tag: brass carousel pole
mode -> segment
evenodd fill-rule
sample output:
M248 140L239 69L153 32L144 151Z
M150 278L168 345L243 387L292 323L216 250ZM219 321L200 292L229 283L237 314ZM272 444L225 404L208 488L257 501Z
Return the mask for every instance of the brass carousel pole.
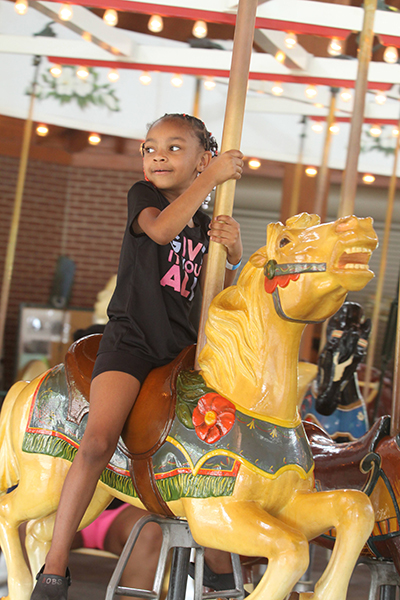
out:
M391 436L397 435L400 430L400 365L400 310L398 310L397 317L397 326L395 350L393 385L392 409L391 424Z
M240 147L247 89L247 85L253 41L257 4L258 0L240 0L238 6L231 66L221 147L221 152ZM226 250L222 245L211 241L209 249L207 269L197 345L196 362L196 369L199 354L206 341L205 328L209 306L212 300L223 288L226 258ZM223 214L232 215L236 181L230 180L217 187L213 217Z
M353 110L346 163L341 190L341 195L338 216L346 216L354 213L354 208L357 185L357 170L360 147L361 132L364 116L365 99L368 81L368 70L371 57L374 34L373 29L375 14L378 0L364 0L364 15L363 26L360 38L357 75L355 87L355 94Z
M290 217L296 215L298 211L300 192L302 173L303 175L303 157L306 134L307 120L307 116L303 116L301 120L303 127L302 131L300 135L300 143L298 159L295 170L294 174L294 178L292 191L290 203L289 215Z
M331 88L331 98L329 112L327 120L323 152L322 160L317 179L316 186L316 193L314 203L314 213L322 216L324 201L329 180L329 156L332 136L331 127L333 124L335 119L336 99L338 88Z
M2 285L0 304L0 388L2 388L4 383L3 362L4 336L7 310L12 276L13 272L15 255L19 225L25 180L32 129L33 111L38 76L41 58L35 55L33 63L35 67L34 78L32 86L28 116L25 123L17 184L14 203L14 207L6 255Z

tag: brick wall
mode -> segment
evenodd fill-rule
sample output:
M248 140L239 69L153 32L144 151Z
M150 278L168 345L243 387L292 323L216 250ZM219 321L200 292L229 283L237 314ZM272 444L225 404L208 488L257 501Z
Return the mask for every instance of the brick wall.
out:
M92 308L98 293L116 271L126 216L126 197L128 189L139 177L131 172L66 166L30 160L27 171L14 267L11 285L5 334L4 359L5 389L11 385L15 366L19 306L21 302L47 304L58 257L63 253L76 262L76 270L70 305L74 307ZM19 162L17 158L0 156L0 277L3 278L5 258L13 209Z

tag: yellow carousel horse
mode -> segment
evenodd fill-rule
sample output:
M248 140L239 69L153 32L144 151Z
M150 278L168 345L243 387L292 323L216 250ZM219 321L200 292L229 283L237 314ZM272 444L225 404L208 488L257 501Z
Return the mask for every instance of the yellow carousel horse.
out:
M249 600L283 600L308 567L308 541L335 527L337 540L328 567L316 585L312 597L319 600L344 600L352 570L375 521L369 498L360 491L342 490L315 492L312 455L298 413L298 355L301 336L306 324L325 320L338 310L350 290L361 290L373 276L367 263L378 242L370 218L347 217L322 225L316 215L301 214L285 222L268 225L266 246L254 254L243 270L236 284L217 295L210 308L206 329L207 343L199 356L200 372L184 368L169 385L175 390L176 404L164 437L153 453L152 467L159 496L173 514L187 519L194 538L199 544L247 556L267 557L268 568ZM9 600L28 600L32 587L33 576L44 563L63 482L84 429L88 404L75 379L72 386L63 364L33 381L15 383L4 401L0 423L0 544L7 560ZM102 475L92 501L80 525L89 525L114 497L142 507L131 481L126 455L119 448ZM17 526L27 520L27 548L31 572L24 562ZM69 420L71 396L78 396L74 417ZM149 395L153 388L145 383L141 392ZM164 387L159 393L167 401L170 391ZM129 435L125 432L124 442L129 449Z

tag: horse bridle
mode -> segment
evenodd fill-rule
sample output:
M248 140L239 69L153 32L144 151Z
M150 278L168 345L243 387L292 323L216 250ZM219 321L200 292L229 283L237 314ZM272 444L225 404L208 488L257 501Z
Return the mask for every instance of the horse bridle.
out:
M267 279L271 281L274 277L285 276L292 276L291 279L297 279L300 274L324 272L326 271L326 263L294 263L278 264L273 258L266 263L264 267L264 274ZM279 282L272 293L275 310L282 319L295 323L310 324L317 324L325 321L325 319L315 320L304 320L292 318L285 314L283 310L278 289Z

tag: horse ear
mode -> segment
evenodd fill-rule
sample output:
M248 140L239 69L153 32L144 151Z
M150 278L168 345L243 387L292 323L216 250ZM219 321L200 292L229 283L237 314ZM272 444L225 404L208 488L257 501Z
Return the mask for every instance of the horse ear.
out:
M293 216L286 220L286 226L288 227L301 228L305 228L313 226L320 224L321 220L319 216L315 214L309 214L303 211L303 213Z
M270 258L275 258L275 251L276 241L279 235L284 231L285 227L281 222L272 223L268 224L267 229L266 257Z

